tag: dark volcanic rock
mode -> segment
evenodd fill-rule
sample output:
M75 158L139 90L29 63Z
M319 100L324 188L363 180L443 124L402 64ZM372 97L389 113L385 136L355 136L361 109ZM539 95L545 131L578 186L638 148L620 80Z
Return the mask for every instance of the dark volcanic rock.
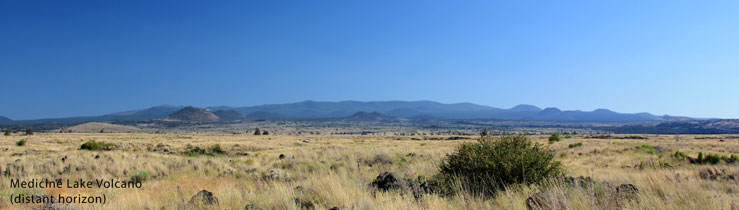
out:
M371 183L371 187L372 186L383 191L386 191L395 189L399 189L401 186L399 180L392 173L388 172L384 172L376 177L376 179Z
M314 204L310 201L304 200L302 200L298 198L294 198L294 203L295 201L296 205L300 206L301 209L315 209L315 208Z
M619 195L620 196L627 199L632 199L636 198L637 194L638 194L639 190L635 185L631 184L622 184L617 187L616 186L616 190Z
M197 205L202 204L209 205L213 205L218 203L218 199L215 197L213 193L206 190L202 190L199 192L190 199L190 204Z
M262 210L261 208L254 204L249 204L245 206L244 210Z
M595 183L592 179L591 177L585 177L581 176L579 177L567 177L565 180L567 183L575 187L586 187L594 185Z
M734 181L738 179L739 178L739 174L729 174L725 169L717 170L719 169L709 168L704 168L706 169L701 169L699 172L699 176L701 179L710 180L730 180Z

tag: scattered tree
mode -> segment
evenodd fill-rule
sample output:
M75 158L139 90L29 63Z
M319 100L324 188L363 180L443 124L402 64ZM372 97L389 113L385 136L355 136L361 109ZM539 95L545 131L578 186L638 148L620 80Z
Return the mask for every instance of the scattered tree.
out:
M8 128L4 131L4 135L6 136L10 136L12 133L12 129Z
M263 135L269 135L269 132L266 130L264 130L262 134Z
M261 135L261 133L259 128L256 128L254 134L255 135Z
M34 133L32 129L33 128L28 128L25 133L27 135L33 135Z

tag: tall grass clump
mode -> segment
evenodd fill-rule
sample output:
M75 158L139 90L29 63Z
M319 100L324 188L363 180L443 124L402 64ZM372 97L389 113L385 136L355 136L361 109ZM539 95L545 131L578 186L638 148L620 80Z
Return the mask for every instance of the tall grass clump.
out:
M151 178L151 175L149 171L148 170L144 170L131 175L130 180L134 182L143 182Z
M582 146L583 144L582 142L578 142L574 144L570 144L569 143L568 148L576 148Z
M649 144L642 144L644 145L639 146L637 150L638 151L643 153L652 154L658 154L659 152L659 150L655 147Z
M554 160L554 153L538 143L533 143L526 135L513 135L496 138L482 134L480 139L474 143L464 143L458 147L456 151L446 157L440 165L440 172L436 177L442 192L448 195L455 194L461 190L475 195L492 196L509 185L522 184L537 184L548 178L562 175L564 170L560 162Z

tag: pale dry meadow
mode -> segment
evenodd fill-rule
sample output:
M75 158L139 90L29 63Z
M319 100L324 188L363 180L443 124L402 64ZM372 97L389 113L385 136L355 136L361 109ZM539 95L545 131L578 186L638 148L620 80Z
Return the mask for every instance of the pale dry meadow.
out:
M548 145L547 136L528 136L537 142L548 146L565 167L567 176L592 178L596 182L607 182L611 185L632 184L639 189L630 199L619 196L611 189L575 186L556 180L541 185L511 186L492 198L478 197L463 193L447 197L432 193L417 196L405 190L383 192L371 187L370 183L382 172L391 172L400 178L416 179L420 176L431 177L438 172L438 164L462 142L475 140L423 140L428 139L447 139L452 136L395 136L353 135L277 135L257 136L244 134L196 133L146 134L142 133L39 133L29 136L18 135L0 136L0 209L43 209L43 205L10 205L9 195L21 193L43 195L107 195L107 204L54 205L58 209L244 209L250 203L263 209L299 209L303 208L328 209L335 207L342 209L526 209L526 199L542 190L548 191L567 209L739 209L739 169L736 162L698 165L672 156L677 150L695 158L698 152L726 155L739 154L739 135L639 135L648 139L590 138L586 135L576 135ZM129 180L135 173L149 172L141 189L10 189L10 179L22 180L51 178L76 179L110 179ZM211 191L218 201L215 205L190 205L191 197L201 190ZM79 146L90 140L114 144L118 147L111 151L82 151ZM225 153L199 155L186 152L198 148L208 150L217 144ZM24 146L15 145L20 139L28 139ZM620 137L638 135L614 135Z

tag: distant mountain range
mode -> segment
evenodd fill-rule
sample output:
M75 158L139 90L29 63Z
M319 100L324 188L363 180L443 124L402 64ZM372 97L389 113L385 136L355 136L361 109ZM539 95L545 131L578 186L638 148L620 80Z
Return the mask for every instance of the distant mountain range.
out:
M565 111L555 108L547 108L543 109L530 105L519 105L508 109L504 109L469 103L462 103L446 104L430 101L374 101L368 102L352 101L330 102L305 101L295 103L262 105L246 107L234 107L222 106L201 108L165 105L157 106L146 109L119 112L98 116L59 118L14 121L0 116L0 124L68 123L80 123L98 121L131 120L174 120L232 121L249 119L286 120L343 119L347 120L368 119L376 119L380 121L413 120L474 119L487 119L521 121L591 122L638 122L690 120L686 117L658 116L647 113L619 113L604 109L599 109L592 111ZM172 115L180 111L183 113Z
M263 105L247 107L229 107L223 106L206 108L210 110L233 110L252 118L277 119L307 119L340 118L350 116L359 112L374 112L393 117L411 119L487 119L529 121L593 122L634 122L689 119L685 117L658 116L647 113L628 114L615 112L605 109L599 109L592 111L562 111L556 108L549 108L543 109L530 105L520 105L507 109L497 108L469 103L446 104L430 101L382 101L366 102L352 101L330 102L304 101L296 103Z

